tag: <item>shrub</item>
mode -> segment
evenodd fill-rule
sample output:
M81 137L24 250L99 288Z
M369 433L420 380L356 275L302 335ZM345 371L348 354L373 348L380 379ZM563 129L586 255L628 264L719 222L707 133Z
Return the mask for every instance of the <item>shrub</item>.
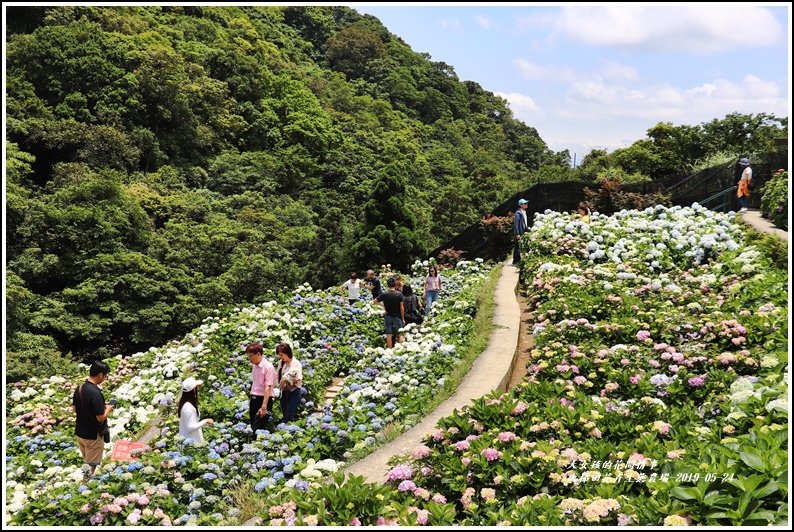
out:
M670 204L670 196L662 193L652 193L648 194L625 192L621 190L621 182L619 178L601 180L600 188L593 190L588 187L584 189L587 204L591 205L593 210L608 215L624 209L634 209L641 210L650 206Z
M496 259L502 258L511 248L513 241L513 230L514 214L512 213L507 216L501 217L490 214L483 217L479 222L485 231L491 258Z
M773 177L762 189L761 209L763 217L769 219L775 226L786 230L788 226L787 215L788 217L788 171L781 169L775 173Z
M460 260L465 252L461 250L457 250L453 248L448 248L441 251L438 255L438 260L440 264L444 266L455 267Z

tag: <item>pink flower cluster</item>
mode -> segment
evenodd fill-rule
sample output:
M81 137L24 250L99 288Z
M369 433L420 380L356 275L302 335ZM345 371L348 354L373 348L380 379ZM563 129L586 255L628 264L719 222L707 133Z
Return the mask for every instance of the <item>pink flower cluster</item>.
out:
M431 454L431 450L428 446L424 445L418 445L412 452L412 456L418 459L425 458Z
M501 432L498 436L499 441L504 443L512 441L516 439L516 435L512 432Z
M490 462L497 460L502 457L503 453L495 449L491 448L487 448L482 451L482 453L489 463Z
M388 474L388 481L393 482L399 480L408 480L412 478L414 474L414 470L411 466L404 464L399 464L391 469Z

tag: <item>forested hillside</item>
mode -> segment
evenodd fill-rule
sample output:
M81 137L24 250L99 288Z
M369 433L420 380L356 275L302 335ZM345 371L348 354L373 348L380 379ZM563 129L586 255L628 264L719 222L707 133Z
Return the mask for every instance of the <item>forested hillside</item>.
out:
M22 358L39 353L128 353L178 337L220 306L264 301L274 291L307 281L318 287L340 282L351 271L386 263L402 268L479 218L542 164L565 164L567 154L552 153L534 129L514 119L505 101L471 81L460 82L451 66L414 51L373 17L342 7L61 7L9 7L7 21L7 350Z

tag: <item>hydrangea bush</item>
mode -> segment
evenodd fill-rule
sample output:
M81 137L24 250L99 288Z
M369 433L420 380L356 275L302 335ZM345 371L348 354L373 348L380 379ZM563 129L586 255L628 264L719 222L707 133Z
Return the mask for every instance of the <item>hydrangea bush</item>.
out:
M94 478L82 486L81 459L73 433L72 393L89 369L81 364L66 375L15 383L7 387L6 520L13 524L130 525L240 524L241 511L231 493L238 489L260 499L280 490L303 492L337 472L348 458L365 453L383 442L387 429L396 434L416 423L425 412L423 407L459 361L458 350L467 340L477 308L473 296L492 270L480 260L459 262L456 268L443 270L445 293L421 326L408 325L405 342L392 349L382 349L383 310L364 299L351 306L336 290L314 290L307 285L279 295L274 301L211 316L182 340L127 357L109 359L112 370L104 388L105 397L119 401L109 421L112 439L135 439L154 424L163 430L134 463L105 461ZM243 351L253 341L263 342L267 355L275 362L274 348L280 341L290 342L303 365L304 383L301 413L297 421L253 434L247 421L251 366ZM200 414L216 419L216 425L202 429L206 442L199 444L179 438L177 407L181 381L190 374L205 381L200 393ZM325 388L336 374L345 378L344 389L332 402L322 404ZM411 283L420 288L428 263L416 262Z
M394 460L388 483L393 487L375 510L358 498L343 513L315 511L352 494L313 498L312 492L284 497L297 502L292 522L337 525L350 524L349 516L366 525L392 520L404 524L519 525L762 525L786 523L788 516L788 322L787 275L751 245L732 215L713 213L696 205L620 212L608 218L594 214L589 225L571 215L548 212L539 216L522 241L524 262L522 277L529 299L535 346L528 361L526 379L508 393L494 393L475 401L469 408L443 419L418 448Z

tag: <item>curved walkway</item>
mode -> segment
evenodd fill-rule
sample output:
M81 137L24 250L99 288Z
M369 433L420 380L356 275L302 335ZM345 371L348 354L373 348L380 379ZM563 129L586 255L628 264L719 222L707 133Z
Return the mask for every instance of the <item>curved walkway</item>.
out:
M772 234L788 242L788 231L783 230L774 226L770 221L762 217L760 210L752 209L740 214L744 222L760 232Z
M392 441L346 469L345 473L364 476L370 482L385 483L390 468L387 463L392 456L411 451L415 446L419 445L426 434L432 433L440 419L449 415L456 409L460 410L474 400L496 389L505 390L510 379L514 367L520 324L521 313L515 293L519 278L519 269L507 263L503 269L494 293L495 305L493 321L495 328L491 336L488 346L473 364L471 369L452 396L425 417L423 421Z

